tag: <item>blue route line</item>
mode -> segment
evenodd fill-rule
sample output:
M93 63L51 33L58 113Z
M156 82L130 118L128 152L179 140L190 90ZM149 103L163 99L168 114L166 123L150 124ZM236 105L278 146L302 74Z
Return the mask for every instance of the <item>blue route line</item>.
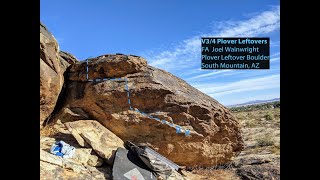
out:
M88 81L88 58L86 61L86 66L87 64L86 69L86 78Z
M88 64L88 60L87 58L86 67L86 77L87 81L91 82L95 82L112 81L122 81L124 80L126 84L125 85L125 91L127 92L128 102L128 103L130 110L134 110L134 108L132 108L131 103L130 96L130 92L128 86L128 82L127 78L124 77L120 78L98 78L91 80L88 77L88 71L89 73ZM147 115L146 113L142 112L137 109L135 111L144 116L146 116L150 118L160 122L163 124L170 125L168 126L173 127L176 129L176 133L178 134L180 133L184 133L180 130L183 130L185 134L185 136L190 136L190 131L189 129L185 129L182 127L178 125L176 125L167 121L163 119L161 120L158 118L151 115Z

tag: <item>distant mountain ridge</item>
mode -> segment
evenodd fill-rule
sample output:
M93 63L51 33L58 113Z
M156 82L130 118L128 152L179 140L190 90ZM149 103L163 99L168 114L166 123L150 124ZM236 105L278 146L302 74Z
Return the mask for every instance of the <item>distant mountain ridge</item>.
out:
M274 99L266 100L258 100L250 101L243 103L231 105L226 106L228 107L236 107L245 106L257 104L269 103L270 102L280 101L280 98L272 98Z

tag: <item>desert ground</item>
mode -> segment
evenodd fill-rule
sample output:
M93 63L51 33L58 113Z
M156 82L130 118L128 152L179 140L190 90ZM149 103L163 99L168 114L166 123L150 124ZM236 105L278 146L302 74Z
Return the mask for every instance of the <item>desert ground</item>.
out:
M246 147L233 161L226 165L208 168L203 168L195 169L190 172L187 171L186 173L190 179L196 179L225 180L250 179L280 179L280 102L276 102L259 105L254 105L245 107L229 108L239 121Z
M263 105L257 105L238 108L229 108L240 123L243 137L246 145L244 150L230 163L218 166L205 168L201 167L191 169L187 168L183 169L181 172L186 179L195 180L230 180L253 179L280 179L280 103L271 103ZM57 124L53 125L49 125L42 129L40 133L41 137L47 137L57 139L61 139L67 142L72 142L76 143L72 135L68 134L65 128L63 128L62 124ZM111 176L111 169L113 169L105 164L99 168L104 175L105 179L109 179ZM45 142L40 145L45 147Z

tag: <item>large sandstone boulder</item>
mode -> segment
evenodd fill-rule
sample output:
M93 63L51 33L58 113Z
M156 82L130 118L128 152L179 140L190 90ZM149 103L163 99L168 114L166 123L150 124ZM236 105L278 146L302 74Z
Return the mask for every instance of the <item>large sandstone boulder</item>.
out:
M123 147L124 144L122 140L107 129L98 122L93 120L78 120L80 121L69 122L65 124L70 132L71 132L79 143L81 145L82 145L84 141L89 144L96 153L101 157L105 159L108 164L112 165L113 163L115 153L117 148L119 147ZM89 156L86 161L86 163L89 159Z
M64 83L64 73L68 66L78 61L75 57L68 53L59 51L59 46L55 38L40 21L40 129L44 121L50 116L54 109L58 99L60 93Z
M132 110L130 110L127 93L125 89L126 84L126 80L88 82L86 79L86 62L74 64L70 67L69 78L65 107L71 108L80 108L92 118L97 120L124 141L129 140L136 144L143 143L149 146L163 155L180 165L193 166L203 165L206 166L211 166L230 161L235 156L240 153L244 146L239 127L239 124L229 110L212 98L194 88L184 81L165 71L147 65L146 60L140 57L129 55L104 55L89 60L89 79L104 78L126 78L128 83L131 104ZM148 117L151 116L166 120L187 129L191 130L190 136L186 136L182 133L177 134L174 128ZM136 111L138 109L146 114L142 114Z

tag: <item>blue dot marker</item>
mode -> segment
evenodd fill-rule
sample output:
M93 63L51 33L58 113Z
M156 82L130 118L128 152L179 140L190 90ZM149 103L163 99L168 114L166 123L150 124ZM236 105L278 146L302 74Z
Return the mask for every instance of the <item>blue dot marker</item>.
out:
M86 61L86 78L88 81L88 58Z
M180 126L176 126L176 133L181 133L181 127Z
M185 135L188 136L190 135L190 130L188 129L186 130L185 131Z

